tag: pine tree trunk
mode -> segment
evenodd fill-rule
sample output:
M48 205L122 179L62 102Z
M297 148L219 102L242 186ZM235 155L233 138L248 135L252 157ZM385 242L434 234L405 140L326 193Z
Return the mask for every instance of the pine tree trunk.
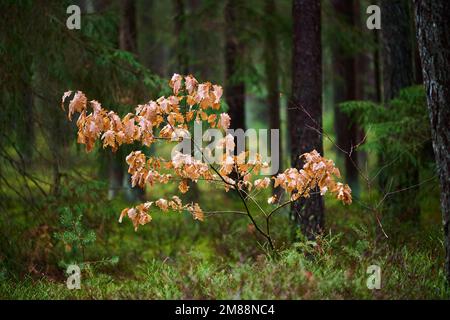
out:
M187 45L185 19L186 19L185 6L184 0L173 0L173 4L175 13L174 29L176 38L176 45L175 49L176 59L177 68L178 68L176 72L185 75L189 74L189 66L188 55L187 51L188 49Z
M265 0L265 14L266 22L265 26L266 30L265 35L264 58L265 62L266 79L267 101L269 116L269 123L270 129L276 129L280 130L280 114L279 79L278 67L279 63L278 58L278 50L277 35L274 30L275 28L276 6L274 0ZM279 169L277 173L280 172L283 161L282 160L282 156L283 152L281 146L281 141L279 141L279 151L278 157ZM273 191L279 196L281 195L281 187ZM271 152L272 160L274 157Z
M450 122L450 6L449 0L414 0L417 31L417 35L422 66L424 82L427 94L427 100L431 124L433 146L440 183L442 217L444 230L444 240L446 256L445 265L447 279L450 284L450 235L449 231L450 217L450 134L449 126Z
M136 54L137 52L137 40L136 13L135 0L124 0L120 2L121 6L121 17L119 37L120 49L129 51Z
M174 30L177 40L175 49L177 69L176 72L185 75L189 74L190 70L188 49L189 51L188 42L188 38L186 24L186 13L185 0L174 0L173 2L175 14L175 25L174 23L175 30ZM199 189L197 183L190 180L188 181L189 191L186 195L186 200L189 202L199 202ZM195 151L195 146L192 142L191 147L191 155L194 156ZM191 135L193 135L193 130L191 130Z
M373 54L373 73L375 89L374 96L374 101L380 103L382 100L382 82L381 78L380 47L380 35L378 30L373 30L374 39L375 47Z
M115 196L123 185L127 186L126 195L129 201L143 200L145 194L145 189L137 187L133 188L131 186L131 179L128 173L126 173L126 168L123 156L123 152L112 153L109 158L110 160L109 167L110 195ZM137 55L137 36L136 13L135 0L124 0L120 2L121 18L119 32L119 45L120 49L128 51Z
M382 45L383 69L383 82L384 102L389 108L389 101L397 96L401 89L410 86L414 84L414 73L412 31L411 28L411 12L408 0L400 0L396 1L386 0L381 0L382 27L381 31ZM419 188L408 188L419 184L419 175L418 168L411 162L404 162L404 171L396 173L391 190L407 190L397 193L387 204L389 213L394 215L404 221L409 221L418 222L420 214L420 207L418 201L418 194ZM388 185L387 180L389 179L385 171L380 174L380 183L383 189ZM385 164L385 159L382 154L380 167Z
M151 72L161 77L167 77L167 53L168 47L162 46L159 44L157 39L160 34L160 30L158 29L157 18L154 13L157 8L157 0L142 0L137 2L136 12L137 12L138 25L144 26L139 29L139 36L146 40L138 42L138 49L140 60L145 66L149 68Z
M362 52L357 52L355 59L355 100L365 100L369 99L369 93L367 89L373 87L373 83L370 85L370 70L371 54L366 51ZM368 30L366 26L366 20L362 21L361 5L360 1L353 0L353 25L355 29L366 37L369 38L373 30ZM360 167L364 167L367 162L367 152L364 150L354 150L357 152L355 163ZM366 134L365 130L357 122L356 124L357 137L355 139L356 144L364 143ZM354 196L359 196L360 184L357 179L352 190ZM357 168L353 166L356 175L360 176Z
M346 179L353 190L357 190L358 186L358 171L356 167L358 160L358 153L352 149L358 142L359 131L357 125L352 121L351 117L340 110L339 104L345 101L356 100L357 81L356 58L354 53L348 52L342 43L335 43L333 49L333 70L336 78L334 82L334 97L335 129L337 138L336 142L339 147L351 155L344 154ZM345 0L334 0L332 3L338 15L345 21L347 25L352 26L355 24L353 1Z
M239 22L238 11L239 1L235 0L228 0L225 7L225 90L225 100L229 107L228 112L231 118L231 129L245 129L245 86L243 81L238 76L238 59L243 57L243 45L239 38Z
M119 151L114 153L101 150L100 155L104 157L107 169L103 168L100 169L100 176L107 174L108 182L109 183L108 190L108 198L111 199L115 197L119 194L123 187L123 183L125 176L125 167L123 163L123 152ZM94 9L96 13L102 13L110 8L111 4L111 0L99 0L94 2ZM121 23L119 29L119 46L125 45L122 34L122 16L121 18ZM121 6L121 13L123 11Z
M381 19L382 23L381 34L382 44L384 100L386 102L392 99L398 94L401 89L412 85L414 80L413 71L412 38L410 24L411 18L408 0L381 0Z
M300 169L303 165L299 157L303 153L311 151L315 149L323 155L322 135L317 130L322 131L322 102L321 25L321 6L319 0L294 0L292 13L294 22L293 35L292 95L288 116L289 117L291 158L292 166ZM317 233L321 233L324 228L324 204L321 195L315 192L307 201L298 201L292 205L292 213L300 226L302 232L308 239L313 239Z

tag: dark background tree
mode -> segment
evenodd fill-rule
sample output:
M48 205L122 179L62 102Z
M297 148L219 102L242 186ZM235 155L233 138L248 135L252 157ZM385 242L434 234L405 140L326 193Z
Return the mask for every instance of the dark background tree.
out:
M173 5L175 14L174 21L174 31L176 39L177 39L176 44L174 51L176 56L176 64L178 72L182 74L189 74L189 57L187 44L186 21L186 15L185 0L174 0Z
M358 151L354 150L359 141L358 127L351 117L340 110L339 104L345 101L353 100L357 100L357 91L361 92L362 88L359 87L357 81L358 73L362 71L361 68L356 69L357 64L356 54L346 42L339 41L333 44L333 69L335 78L334 95L334 103L336 140L337 146L349 154L340 154L344 157L345 165L345 177L354 191L356 191L358 186ZM349 27L355 26L357 19L355 16L360 14L354 12L354 2L346 0L336 0L332 1L336 14L338 14L341 21Z
M239 32L242 30L242 9L243 3L236 0L227 0L224 11L225 17L225 85L224 89L225 99L229 107L228 112L232 120L231 124L231 128L236 129L240 128L245 130L246 126L245 105L245 87L240 70L240 66L244 52L244 45L241 40Z
M276 30L276 26L277 8L274 0L265 0L265 5L264 9L265 17L265 37L264 48L265 70L267 97L267 101L269 116L269 125L270 129L276 129L280 130L280 99L279 76L279 66L280 62L278 56L279 45L278 44L278 38ZM280 164L279 173L282 169L283 159L283 151L280 139L279 154L279 162ZM276 193L279 194L279 189Z
M115 153L111 153L107 154L108 160L110 187L110 196L113 197L119 192L125 189L127 197L131 200L143 200L145 196L145 189L136 188L132 188L131 185L130 175L126 171L126 164L124 161L125 152L121 150ZM119 48L122 50L127 51L136 56L138 53L137 30L136 1L131 0L120 1L120 25L118 35L119 33ZM134 100L136 91L130 90L126 95L125 99L129 100Z
M413 61L412 49L413 50L411 27L410 23L411 19L409 1L405 0L393 1L385 0L381 0L381 12L382 26L381 31L383 67L383 77L384 99L387 102L395 97L401 89L412 85L414 80L413 73L414 71L412 67Z
M381 0L382 23L381 36L382 41L383 83L383 98L385 105L389 108L390 101L396 97L401 89L414 85L414 66L413 53L414 47L412 27L412 19L410 2L406 0L393 1L385 0ZM405 221L418 221L420 214L420 207L418 201L418 188L411 188L401 193L388 204L395 212L396 216ZM419 183L419 172L416 165L414 165L413 160L405 160L403 171L393 180L388 171L381 172L380 177L381 186L386 192L408 188L408 187ZM390 161L381 155L380 162L384 163Z
M293 28L292 97L289 108L290 143L291 159L292 166L300 169L302 165L299 155L314 149L323 155L322 128L322 90L321 13L320 1L310 0L294 0L292 10L294 24ZM292 212L302 231L309 238L314 238L315 234L323 232L324 226L324 205L322 197L314 193L308 201L298 201L292 207Z
M121 8L121 18L119 36L120 40L119 43L121 49L128 51L135 54L137 53L137 43L136 8L135 1L131 0L125 0L120 2Z

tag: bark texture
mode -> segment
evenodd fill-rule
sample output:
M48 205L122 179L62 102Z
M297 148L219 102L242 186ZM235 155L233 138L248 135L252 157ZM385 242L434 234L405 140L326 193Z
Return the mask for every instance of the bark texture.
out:
M433 145L440 184L442 218L444 230L444 240L446 256L445 267L447 279L450 284L450 235L449 231L450 213L450 134L449 126L450 122L450 2L446 0L415 0L416 29L423 72L423 77L427 95L427 100L431 124Z
M290 128L291 160L293 167L300 168L304 165L298 156L315 149L323 155L322 132L322 81L321 46L321 3L317 0L293 0L293 54L292 77L292 97L288 115ZM323 232L324 226L324 205L322 197L316 193L306 201L298 201L292 205L292 212L300 226L302 232L308 239L313 239L315 234Z

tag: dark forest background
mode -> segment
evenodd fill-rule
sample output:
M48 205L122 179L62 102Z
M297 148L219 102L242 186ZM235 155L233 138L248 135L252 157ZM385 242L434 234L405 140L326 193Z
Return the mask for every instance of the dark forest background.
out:
M366 299L449 298L450 264L449 244L450 192L449 122L450 4L445 0L360 0L161 0L10 1L0 0L0 42L0 298L161 298L255 299L361 298ZM244 218L226 215L208 215L204 222L193 221L189 214L170 213L157 215L153 221L135 233L129 223L117 224L121 208L173 193L177 186L164 185L142 190L131 187L124 158L135 146L124 147L114 154L98 146L88 155L76 141L76 127L60 108L63 92L77 89L123 116L140 104L170 93L168 81L174 73L194 75L200 81L210 81L224 86L223 106L231 116L231 128L280 129L282 169L302 166L298 156L314 149L335 161L353 192L353 205L344 207L335 200L315 194L308 200L283 209L275 221L277 255L267 252ZM193 186L189 196L210 209L240 207L236 199L204 185ZM75 263L82 267L82 290L71 291L65 288L66 266ZM382 287L378 291L366 288L367 266L380 265L382 272ZM66 8L74 3L81 8L81 30L68 30ZM381 7L381 30L369 30L366 25L368 5ZM157 145L145 150L149 155L168 151Z

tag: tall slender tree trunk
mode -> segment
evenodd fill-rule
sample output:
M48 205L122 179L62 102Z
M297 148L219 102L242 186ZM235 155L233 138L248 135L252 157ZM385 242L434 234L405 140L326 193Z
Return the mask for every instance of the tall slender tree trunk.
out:
M120 149L117 153L107 152L102 150L100 154L105 157L105 161L107 169L107 177L109 185L108 194L108 198L114 198L119 194L123 187L123 183L125 175L125 167L123 163L123 155ZM110 8L111 4L111 0L99 0L94 2L94 10L98 13L102 13ZM121 19L121 24L119 28L119 36L118 38L120 47L123 43L122 42L121 27L122 29L122 16ZM105 170L103 168L99 171L103 175ZM84 6L87 7L86 1ZM122 6L121 9L121 14L122 12Z
M370 68L371 56L370 52L365 51L363 52L357 52L355 59L355 100L365 100L369 98L367 87L374 85L370 83ZM373 30L368 30L366 26L366 21L362 22L361 5L360 1L354 0L353 3L353 16L354 14L353 27L365 37L369 37ZM357 153L355 163L360 167L364 167L367 162L367 152L363 150L355 150ZM357 122L356 125L356 129L357 133L356 144L364 143L366 132ZM354 195L359 196L360 185L358 181L357 182L353 189ZM353 166L358 176L359 174L357 168Z
M335 129L337 138L336 141L338 146L350 154L348 155L344 154L346 179L354 191L358 188L358 171L356 166L358 162L358 153L353 148L358 142L359 135L357 126L350 116L340 110L339 104L345 101L356 100L357 83L356 54L350 51L341 43L335 43L333 50L333 70L336 78L334 82L334 97ZM332 3L338 15L350 26L355 26L355 16L354 12L353 1L347 0L334 0Z
M414 84L413 41L412 43L411 16L411 10L408 0L400 0L396 1L386 0L381 0L382 27L381 31L382 39L383 73L383 84L384 102L389 108L389 101L397 96L400 90ZM420 209L418 201L418 188L408 188L419 183L419 173L417 168L412 162L404 163L404 170L396 175L396 181L393 181L393 190L405 190L396 194L387 204L390 212L395 213L401 220L418 222L420 214ZM381 187L386 187L388 178L383 172L380 176ZM381 161L384 162L384 158L381 154Z
M145 194L145 190L137 187L135 188L131 188L131 183L129 175L126 173L126 169L122 152L110 153L109 160L109 166L110 196L115 196L120 189L125 185L127 186L127 190L126 194L128 199L132 201L139 199L142 200ZM133 53L137 55L137 36L136 13L136 4L134 0L124 0L120 2L120 11L121 15L119 33L119 48Z
M129 51L133 53L137 54L137 37L136 14L135 0L120 0L121 10L121 17L120 24L119 39L120 49Z
M31 59L26 59L28 65L22 76L21 90L19 94L20 103L22 104L21 116L18 122L18 146L24 161L24 165L31 164L35 140L34 119L34 104L32 83L31 64Z
M381 30L375 29L373 30L369 30L373 37L374 48L371 54L371 59L373 63L371 75L372 83L374 90L371 94L372 94L370 98L377 103L381 103L383 95L382 88L382 73L381 52L380 48L381 44L380 36ZM376 5L380 5L378 0L373 0L372 3Z
M367 51L362 52L360 51L355 54L355 99L360 100L364 100L366 97L366 80L368 76L369 63L370 59ZM354 28L357 32L361 32L365 37L370 35L373 30L367 30L365 23L365 20L362 24L361 17L361 3L357 0L352 0L352 16L353 14L352 23ZM358 130L362 130L359 127Z
M175 51L177 70L176 72L185 75L189 74L190 70L188 32L187 34L186 21L186 11L185 0L173 0L173 4L174 8L175 16L174 32L176 36L177 41L176 42ZM188 181L189 191L186 195L187 201L192 202L198 202L199 196L199 191L197 183L190 180ZM195 146L192 142L191 147L191 155L193 156L195 152ZM191 130L191 135L193 134L193 130Z
M373 73L375 89L374 96L374 101L378 102L379 104L382 100L382 81L381 77L382 71L381 72L380 53L380 35L378 30L373 30L373 32L375 47L373 53Z
M382 25L381 32L383 65L383 76L384 98L385 102L387 102L395 97L401 89L412 85L414 80L413 71L412 38L410 23L411 16L408 0L381 0L381 16Z
M267 101L269 116L269 123L270 129L276 129L280 130L280 107L279 84L279 78L278 67L279 63L278 58L278 41L275 29L276 5L274 0L265 0L265 14L266 22L265 26L266 32L265 31L264 54L266 78ZM278 172L280 171L282 163L282 156L283 152L281 146L281 140L279 143L278 161L280 166ZM275 193L280 197L281 188L276 188ZM275 157L271 154L272 159Z
M417 31L417 36L423 72L424 82L427 94L427 100L431 125L433 145L440 185L442 218L444 230L444 240L446 256L445 263L446 277L450 284L450 183L450 132L449 128L450 116L450 2L446 0L414 0Z
M245 119L245 85L241 77L238 73L238 59L242 59L243 53L243 45L239 37L239 27L241 22L239 20L239 9L240 1L234 0L228 0L225 6L225 100L229 107L228 112L231 118L231 129L238 129L240 128L245 130L246 126Z
M136 13L137 11L138 26L143 26L144 28L139 30L139 38L141 39L138 43L138 49L140 61L154 73L162 77L167 77L167 51L169 48L160 45L156 39L157 39L160 34L160 30L158 29L157 18L155 14L154 14L157 7L158 0L142 0L137 2Z
M185 20L186 16L185 0L173 0L173 4L175 13L174 30L176 38L176 42L175 51L177 68L178 68L177 72L186 75L189 73L189 61L186 30Z
M302 168L303 163L298 156L315 149L323 155L323 147L321 131L322 127L322 81L321 18L321 4L319 0L293 0L293 54L292 77L292 97L288 115L289 119L291 148L291 161L293 167ZM292 212L300 226L302 232L307 238L312 239L324 229L324 204L321 195L315 192L307 201L298 201L292 205Z

